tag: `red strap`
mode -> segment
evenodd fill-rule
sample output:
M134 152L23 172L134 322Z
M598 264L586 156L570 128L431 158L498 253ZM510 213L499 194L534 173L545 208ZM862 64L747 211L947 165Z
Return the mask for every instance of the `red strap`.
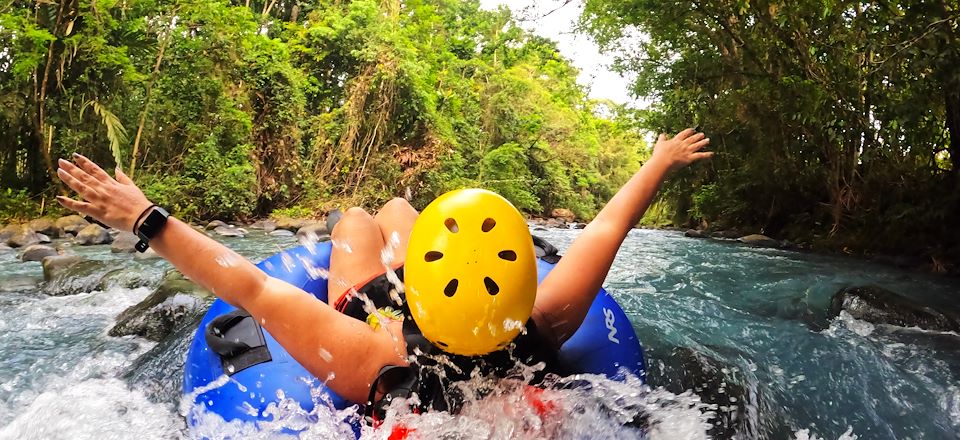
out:
M387 440L406 440L408 435L416 431L416 429L408 428L407 426L400 424L396 424L393 428Z
M538 387L527 385L525 385L523 393L524 393L524 397L531 405L536 412L542 418L549 413L553 413L557 408L557 404L552 401L545 401L541 398L544 390Z

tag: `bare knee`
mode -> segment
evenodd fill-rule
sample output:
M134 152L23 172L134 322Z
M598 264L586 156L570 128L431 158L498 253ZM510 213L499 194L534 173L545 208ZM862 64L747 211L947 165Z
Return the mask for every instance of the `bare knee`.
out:
M358 226L367 226L374 223L373 217L366 211L362 208L358 207L351 207L344 212L340 220L336 224L331 232L331 235L335 235L340 231L346 231L354 229Z
M384 218L397 219L405 219L411 217L416 217L417 212L409 203L406 199L397 197L386 202L376 215L377 220Z

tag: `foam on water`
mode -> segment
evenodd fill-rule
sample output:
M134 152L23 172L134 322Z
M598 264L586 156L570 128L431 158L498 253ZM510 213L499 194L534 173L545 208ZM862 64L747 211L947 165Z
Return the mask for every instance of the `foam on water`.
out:
M124 381L112 378L62 383L52 386L38 395L28 404L17 409L17 414L8 424L0 429L0 439L6 440L37 439L95 439L99 440L139 438L176 438L182 435L182 422L171 415L169 406L152 402L143 394L130 388Z
M852 259L751 249L734 244L686 239L669 232L631 231L607 280L606 289L623 305L648 353L651 387L588 376L560 379L539 397L547 411L543 416L531 406L531 398L519 385L504 381L485 398L468 402L460 414L438 413L415 415L395 407L381 429L363 428L362 438L385 439L399 422L426 438L641 438L641 432L622 423L632 420L645 426L648 439L705 439L721 418L733 416L738 439L793 438L797 440L914 439L955 438L960 430L960 358L956 354L957 334L866 323L844 313L832 320L824 316L831 294L844 285L878 284L921 301L945 307L955 302L956 282L914 274ZM261 427L224 421L201 406L180 411L177 402L133 381L120 380L137 358L155 345L139 338L106 336L118 313L143 299L152 289L112 288L53 298L37 290L0 291L0 439L168 439L188 436L182 414L193 414L201 420L198 434L214 438L287 438L284 428L305 429L302 439L348 438L354 434L345 420L356 417L356 408L336 412L318 398L317 410L306 413L288 399L268 409L277 420ZM706 388L696 385L667 391L670 377L708 378L686 364L671 361L670 352L678 346L719 361L715 373L724 379ZM125 267L132 273L142 272L155 284L169 266L159 260L141 262L110 253L107 247L76 248L85 258L107 260L110 268ZM254 236L229 242L238 254L255 260L295 244L294 239ZM38 263L22 263L11 254L0 256L0 280L17 276L41 277ZM538 231L562 251L580 231ZM744 390L727 404L708 404L710 396L729 395L739 386ZM156 373L175 382L178 365ZM478 378L464 387L490 387ZM86 280L65 280L76 285L97 285ZM337 243L338 248L350 252L347 243Z

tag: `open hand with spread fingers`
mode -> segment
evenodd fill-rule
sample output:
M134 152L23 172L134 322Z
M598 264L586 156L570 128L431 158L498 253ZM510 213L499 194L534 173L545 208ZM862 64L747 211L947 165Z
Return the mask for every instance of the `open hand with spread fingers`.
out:
M701 151L710 144L710 139L706 137L704 133L695 131L695 129L689 128L682 131L672 138L668 138L666 134L660 134L655 146L651 161L660 161L667 165L668 171L674 171L696 161L712 157L713 153Z
M64 207L92 217L109 226L120 230L133 231L137 217L152 205L140 189L117 167L115 179L106 173L102 168L82 155L74 154L75 163L62 159L58 161L59 167L57 171L58 177L73 190L79 194L82 200L77 200L62 196L57 196L58 202Z

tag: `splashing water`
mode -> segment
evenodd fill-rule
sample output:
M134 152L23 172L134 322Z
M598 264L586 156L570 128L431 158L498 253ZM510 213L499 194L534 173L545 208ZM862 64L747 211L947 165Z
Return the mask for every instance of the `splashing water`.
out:
M492 393L488 399L468 404L461 413L410 414L397 407L387 423L412 425L422 437L485 438L506 433L517 438L638 438L636 428L619 425L640 408L649 439L703 438L723 419L735 414L736 438L818 440L955 438L960 429L960 358L956 354L957 335L866 323L844 313L835 318L824 316L832 293L844 285L878 284L942 310L949 310L960 284L953 280L913 273L853 259L747 248L726 243L685 239L675 233L635 230L627 237L605 285L624 308L647 351L650 388L592 377L567 378L571 387L556 386L543 392L544 407L557 406L562 424L529 408L531 400L519 386ZM357 420L356 408L338 411L321 404L307 415L287 401L270 408L279 416L273 431L222 419L201 406L183 411L178 388L180 367L174 362L159 367L137 367L135 360L156 344L134 337L107 337L116 315L149 295L151 288L99 287L97 281L105 271L121 267L144 285L155 286L170 266L159 260L135 260L96 246L71 250L89 259L106 262L109 269L62 282L82 288L78 295L55 297L44 296L42 287L3 289L25 277L40 278L40 264L19 262L14 252L0 255L0 369L0 439L117 438L288 438L280 426L307 426L301 438L335 439L353 436L348 420ZM239 255L256 260L296 244L292 238L252 236L227 242ZM701 367L674 356L677 346L716 360L718 381L711 383ZM175 389L170 395L126 374L133 368L142 368ZM579 231L537 231L560 249L566 248ZM182 359L186 344L158 345L172 359ZM198 431L187 434L182 415L193 411L200 421ZM387 439L389 429L363 428L363 438ZM709 399L718 395L731 396L728 404Z

